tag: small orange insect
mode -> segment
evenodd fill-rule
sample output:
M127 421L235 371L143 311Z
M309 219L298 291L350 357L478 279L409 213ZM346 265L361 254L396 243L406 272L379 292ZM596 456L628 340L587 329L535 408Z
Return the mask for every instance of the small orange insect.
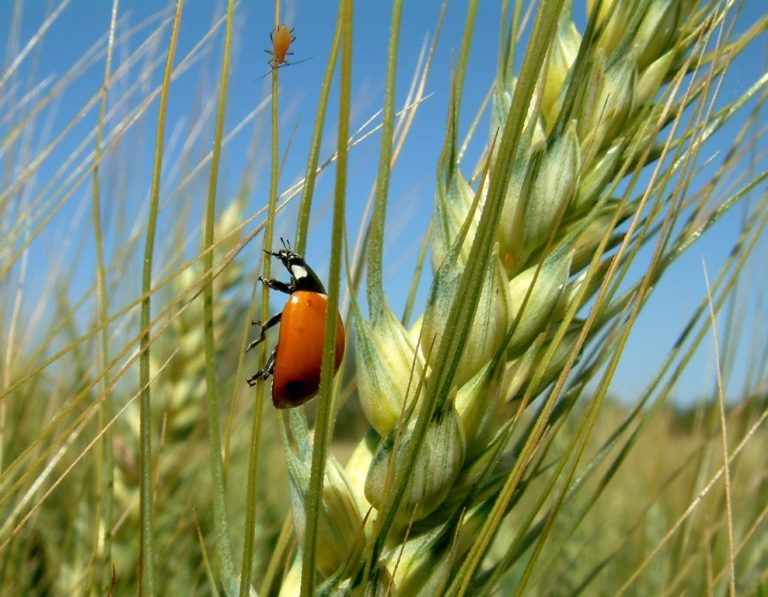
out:
M258 80L268 75L275 69L303 62L307 59L291 62L286 61L286 56L292 56L294 52L289 52L290 46L297 39L293 34L294 29L280 23L270 34L270 38L273 46L271 50L263 50L273 57L267 62L271 68L269 71L257 79Z
M297 39L293 34L293 28L289 29L286 25L280 24L270 34L270 38L273 44L273 50L265 50L266 53L272 54L272 58L269 61L269 65L274 68L290 65L286 60L286 55L291 55L294 53L288 51L292 42Z

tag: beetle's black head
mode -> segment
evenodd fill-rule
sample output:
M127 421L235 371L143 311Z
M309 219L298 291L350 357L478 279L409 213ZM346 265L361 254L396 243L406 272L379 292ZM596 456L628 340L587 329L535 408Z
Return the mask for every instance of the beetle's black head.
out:
M292 292L302 290L315 292L326 294L325 288L317 275L307 264L303 256L293 251L289 243L286 239L280 238L284 247L276 252L267 251L267 253L278 258L288 271L291 277L289 287Z

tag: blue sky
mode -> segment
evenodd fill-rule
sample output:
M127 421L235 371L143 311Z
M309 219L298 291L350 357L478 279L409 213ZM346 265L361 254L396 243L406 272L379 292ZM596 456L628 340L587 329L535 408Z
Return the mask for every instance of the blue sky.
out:
M457 54L464 25L465 2L450 2L427 90L432 95L420 109L391 180L385 283L395 312L400 312L423 231L431 217L437 160L443 140L450 67ZM736 240L742 212L737 208L673 266L644 308L613 384L614 393L630 400L637 396L679 335L705 291L703 263L713 279ZM336 19L336 3L320 1L284 3L282 21L295 28L294 59L307 61L279 71L283 144L294 127L295 131L280 186L281 190L302 176L314 119L315 103ZM108 30L111 3L105 0L73 0L46 33L43 43L18 67L21 88L53 76L53 82L75 64ZM272 2L242 2L238 9L227 128L231 128L268 96L269 78L255 80L268 70L269 33L274 22ZM355 14L353 74L353 131L381 106L390 16L389 2L359 2ZM31 257L32 278L44 279L44 268L52 267L51 246L67 245L66 261L78 264L73 275L83 287L92 283L92 247L88 241L72 242L72 229L89 236L89 185L84 183L45 229ZM212 97L219 67L222 30L212 51L179 78L170 92L167 173L191 127L201 97ZM461 131L466 132L495 75L500 3L480 2L463 103ZM438 2L405 2L398 74L398 105L404 100L423 42L434 31L440 6ZM130 155L130 145L124 149L122 167L130 170L111 174L125 183L126 206L107 206L107 211L125 209L139 214L148 192L155 111L144 120L145 154ZM379 137L375 135L350 154L348 229L355 236L377 166ZM98 90L103 76L103 62L100 58L63 93L47 115L54 136ZM736 62L722 89L718 105L735 98L767 68L765 37ZM177 57L183 57L208 29L213 18L223 13L223 3L189 0L185 6ZM711 393L715 384L712 345L707 340L674 394L682 402ZM248 126L225 150L219 201L225 201L238 183L253 126ZM62 164L95 123L95 108L42 166L37 188ZM768 252L764 243L744 282L752 285L746 295L752 300L739 308L748 322L759 317L758 294L765 290L762 280ZM158 2L125 0L120 3L121 32L157 13ZM18 46L23 48L45 17L48 1L25 2ZM328 219L320 217L313 229L308 252L318 271L325 272L327 261L322 248L328 244ZM484 118L463 162L464 173L470 174L489 129ZM265 202L268 186L266 156L249 207L248 216ZM748 0L737 26L740 30L755 22L766 10L762 0ZM731 141L741 119L725 128L716 141L705 150L702 158L715 157ZM321 179L316 193L317 211L327 210L334 176L330 170ZM115 67L157 26L156 21L121 46L115 58ZM0 2L0 40L7 40L13 2ZM192 214L201 212L205 187L201 179L189 190ZM280 219L278 232L290 236L295 226L294 211L288 210ZM730 392L739 393L745 353L739 353ZM337 107L332 101L327 123L328 142L333 141ZM243 258L256 260L260 243L254 242ZM113 106L127 87L122 82L109 99ZM268 126L265 121L262 147L268 156ZM151 77L156 84L162 74L162 59ZM635 275L640 275L647 255L639 257ZM746 334L739 344L745 349L754 339ZM158 40L161 48L167 46L167 28ZM177 215L167 211L163 216L166 226ZM3 43L6 69L12 56ZM8 123L0 123L0 136L8 131ZM46 131L42 129L34 134L39 143ZM132 81L145 65L133 68ZM85 217L86 224L78 228L79 217ZM423 304L426 281L420 295Z

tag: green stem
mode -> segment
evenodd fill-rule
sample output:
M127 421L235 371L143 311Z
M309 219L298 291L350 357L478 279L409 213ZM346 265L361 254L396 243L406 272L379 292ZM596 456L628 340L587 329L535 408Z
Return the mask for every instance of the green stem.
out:
M265 384L257 384L249 450L248 475L246 494L246 510L239 592L240 597L244 597L251 594L251 581L256 519L258 468L265 388ZM272 250L279 177L279 121L278 68L272 68L271 77L271 162L269 195L262 249ZM263 285L260 320L265 322L269 315L269 288ZM259 362L262 367L266 361L266 344L262 342L259 354ZM264 260L263 274L264 278L270 278L271 260ZM279 0L275 4L275 29L280 23L280 4Z
M206 386L208 407L209 455L213 488L213 514L216 537L215 554L227 592L230 587L236 586L236 581L229 535L218 411L217 386L215 362L213 260L214 256L216 205L216 194L225 116L231 55L232 37L235 4L234 0L228 0L226 27L215 133L213 146L206 213L204 227L204 240L203 245L204 257L203 308Z
M316 553L319 517L322 506L322 494L326 455L330 432L331 409L335 351L336 321L340 291L341 261L344 227L351 87L352 29L353 7L352 0L344 0L340 7L340 17L343 21L340 92L337 159L330 267L328 289L328 302L324 329L334 331L324 334L324 340L319 402L315 426L315 435L313 447L302 566L301 596L315 595L316 573Z
M141 391L140 402L140 522L141 526L140 581L139 593L150 595L157 594L154 570L154 555L153 536L151 422L150 369L150 295L152 275L152 265L159 201L167 101L184 0L177 0L176 7L161 91L158 115L157 133L145 248L143 261L142 288L143 299L141 304L140 325L141 340L140 345L139 379Z
M300 254L304 254L315 183L318 172L319 155L332 80L339 49L342 33L342 19L338 17L331 49L328 59L318 102L318 106L315 118L309 156L305 173L304 186L299 209L299 213L294 241L294 248Z
M402 8L402 0L395 0L393 4L389 41L388 62L386 77L380 152L376 186L376 193L369 240L367 276L368 274L367 287L370 319L374 322L381 317L385 306L385 298L382 279L383 259L383 244L388 192L392 163L393 132L395 110L396 72Z

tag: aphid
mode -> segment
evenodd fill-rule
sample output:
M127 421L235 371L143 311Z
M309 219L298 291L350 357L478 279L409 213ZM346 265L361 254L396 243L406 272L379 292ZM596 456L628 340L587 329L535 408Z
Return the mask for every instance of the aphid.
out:
M290 283L285 283L280 280L259 278L269 288L286 293L289 297L281 313L274 315L264 323L251 322L260 327L259 337L248 345L248 351L265 339L265 331L281 322L278 342L265 367L246 380L253 387L258 381L273 377L272 391L273 405L278 408L288 408L301 405L315 396L319 387L321 366L323 354L324 326L327 307L327 296L323 284L313 270L308 266L303 257L292 250L288 242L281 238L284 247L277 252L265 251L270 255L278 258L290 273ZM341 317L337 313L334 372L339 368L345 348L344 328Z
M272 56L268 62L270 67L269 71L257 79L258 80L266 76L276 69L306 61L306 59L290 62L286 61L286 56L292 56L294 52L289 52L290 45L297 39L293 34L294 29L290 29L285 25L279 24L270 34L270 38L272 42L272 50L263 50Z
M269 61L269 65L274 68L290 65L286 60L286 55L293 55L293 52L288 51L292 42L297 39L293 34L293 29L289 29L286 25L279 24L270 34L270 38L273 44L272 50L264 50L273 56Z

